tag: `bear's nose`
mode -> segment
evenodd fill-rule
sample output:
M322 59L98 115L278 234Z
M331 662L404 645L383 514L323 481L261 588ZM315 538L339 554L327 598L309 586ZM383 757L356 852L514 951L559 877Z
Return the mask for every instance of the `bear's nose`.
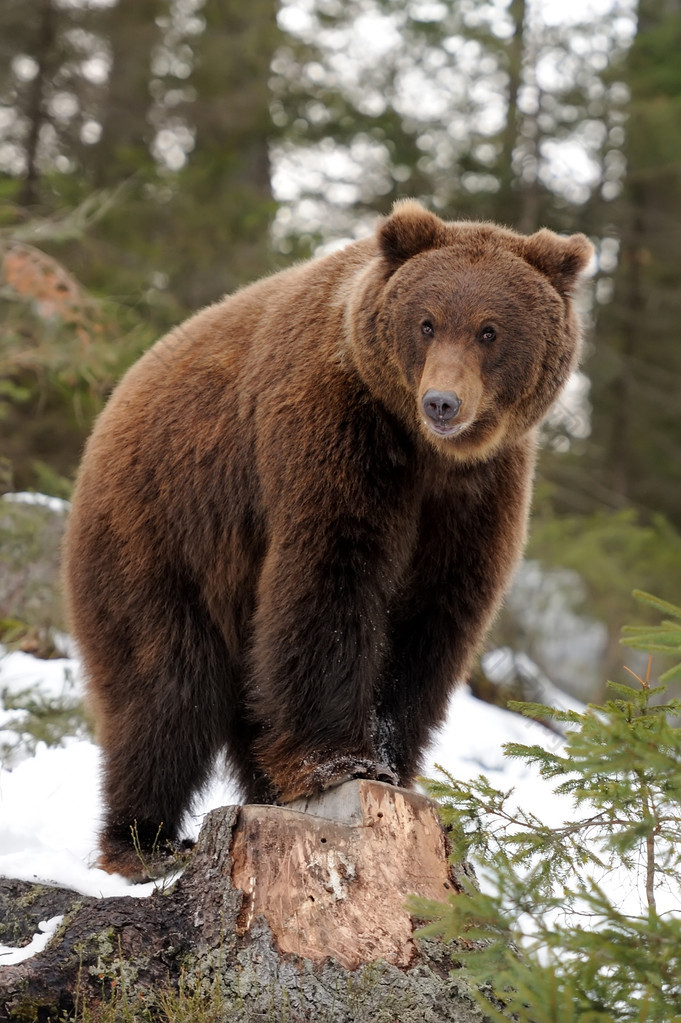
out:
M422 406L426 415L434 421L446 422L456 417L461 407L462 403L461 399L453 392L446 392L429 389L422 398Z

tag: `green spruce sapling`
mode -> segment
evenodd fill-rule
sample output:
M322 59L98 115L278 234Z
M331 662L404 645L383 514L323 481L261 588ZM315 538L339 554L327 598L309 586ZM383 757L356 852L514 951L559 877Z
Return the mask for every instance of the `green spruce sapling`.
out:
M601 706L589 706L582 714L530 704L511 705L530 717L552 718L568 727L565 743L556 753L537 745L506 744L506 755L536 765L544 778L555 781L555 793L572 799L574 819L555 828L530 810L517 808L510 792L499 792L483 777L465 784L444 773L444 779L427 783L430 794L441 802L443 820L450 826L454 860L474 859L485 877L483 892L471 885L444 904L419 902L413 910L431 921L422 933L470 939L470 951L457 955L489 1020L517 1019L520 1023L664 1023L681 1019L681 731L674 723L681 711L681 701L665 698L666 680L681 677L681 662L665 673L656 687L650 684L650 660L647 673L632 686L610 683L612 698ZM670 616L657 627L626 628L623 642L644 651L681 655L681 609L644 593L636 596Z

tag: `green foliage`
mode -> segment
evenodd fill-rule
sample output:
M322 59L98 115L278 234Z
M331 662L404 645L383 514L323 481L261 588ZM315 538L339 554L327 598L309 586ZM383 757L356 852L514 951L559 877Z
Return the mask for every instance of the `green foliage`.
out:
M515 808L511 792L496 791L484 777L464 784L445 774L443 780L428 783L430 794L442 801L442 818L451 828L454 859L473 858L484 865L488 890L479 892L472 884L445 904L418 904L417 913L432 920L423 933L470 938L470 952L458 952L490 1020L508 1020L509 1014L522 1023L664 1023L681 1015L681 919L675 898L681 879L681 730L673 724L681 711L680 700L664 701L665 685L652 686L647 675L633 687L610 684L612 696L602 705L588 707L584 713L558 711L531 704L513 706L531 717L541 716L563 722L568 732L564 747L554 753L539 746L507 745L506 754L536 766L543 777L556 782L555 793L572 799L575 820L557 826L546 824L534 812ZM652 646L677 655L681 648L680 609L643 593L641 599L673 619L655 629L627 628L625 641L647 650ZM639 883L639 900L626 897L628 886ZM619 893L617 905L607 890Z
M0 105L9 113L0 129L0 423L4 456L12 462L18 488L37 487L45 466L62 478L72 478L92 422L121 374L155 338L195 309L271 269L268 229L275 209L270 185L269 148L273 128L269 112L270 62L279 41L276 0L256 0L246 8L233 0L179 6L163 0L137 0L133 3L63 5L35 0L7 0L0 8Z
M41 246L60 246L91 228L123 194L119 192L92 195L69 213L58 217L37 218L0 230L0 422L5 438L2 455L9 461L19 488L46 486L49 493L67 496L70 477L94 418L120 375L152 341L154 334L129 307L115 301L96 298L64 265Z
M539 493L527 553L549 569L571 569L577 573L583 585L572 609L575 613L600 621L607 627L608 642L604 650L599 677L612 677L621 664L620 625L630 612L630 594L636 585L648 592L668 593L681 575L681 532L662 515L644 516L632 507L615 512L599 510L589 514L558 514L549 494L544 490ZM654 605L642 608L642 621L653 621Z
M44 655L54 651L53 638L55 630L63 631L65 625L62 611L59 572L59 554L66 517L66 507L54 502L55 507L26 500L14 500L8 495L0 498L0 561L3 567L0 577L0 642L7 644L28 640L33 651Z
M59 579L59 553L66 514L66 505L58 501L41 502L38 494L34 504L29 495L17 501L12 494L0 499L0 641L5 649L18 648L44 658L55 657L59 633L64 629ZM0 691L0 713L2 717L0 736L0 761L11 764L17 757L34 754L38 743L58 746L66 737L86 734L87 729L82 702L70 672L66 670L58 693L52 692L39 685L21 692L7 689Z
M624 509L616 513L599 511L587 516L554 516L552 508L540 505L534 520L530 542L530 554L548 564L576 570L587 587L591 606L596 615L606 621L621 623L630 606L630 595L637 581L644 580L646 588L655 591L681 576L681 536L662 515L657 515L645 520L633 509Z
M628 626L623 629L623 642L635 649L677 656L681 656L681 608L641 591L635 591L634 595L643 602L653 608L671 616L675 621L664 620L661 625L653 627L641 626ZM660 676L661 683L681 678L681 661Z
M584 449L580 470L582 494L591 493L591 501L613 509L632 503L650 513L663 513L678 529L681 525L681 405L677 399L681 370L681 351L675 337L681 311L681 291L678 286L681 269L681 238L675 229L674 212L681 201L681 75L678 56L681 33L681 9L677 3L661 4L654 0L638 0L637 33L625 64L618 69L629 93L627 117L622 152L626 166L614 200L601 203L599 232L617 238L617 265L605 291L598 289L601 300L596 317L594 341L585 367L591 381L592 433Z
M67 677L64 693L58 696L44 694L38 689L29 689L18 692L0 691L0 707L10 714L3 715L3 728L0 743L0 762L11 765L18 751L22 757L35 755L38 743L42 742L49 746L60 746L65 739L88 734L84 708L80 696L68 691L69 681Z

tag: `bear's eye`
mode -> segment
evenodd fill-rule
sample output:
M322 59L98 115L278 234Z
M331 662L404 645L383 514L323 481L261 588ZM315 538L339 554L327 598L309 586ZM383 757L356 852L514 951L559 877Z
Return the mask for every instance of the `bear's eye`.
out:
M490 343L496 340L497 334L495 329L492 325L488 325L483 327L481 331L479 336L481 341L486 343Z
M433 337L435 333L434 327L431 321L428 320L424 320L421 325L421 331L424 336L429 337Z

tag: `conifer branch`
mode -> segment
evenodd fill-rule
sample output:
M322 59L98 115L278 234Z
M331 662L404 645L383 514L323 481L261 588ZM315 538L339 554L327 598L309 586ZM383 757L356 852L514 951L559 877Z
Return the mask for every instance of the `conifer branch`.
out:
M597 1018L605 1023L652 1023L681 1018L681 915L662 901L660 881L663 877L676 892L681 886L681 734L675 724L681 705L677 699L664 701L665 685L651 685L652 659L643 678L633 673L637 685L609 684L613 699L575 715L561 754L549 753L540 746L506 745L505 753L523 760L557 782L555 788L587 811L582 817L552 827L512 803L513 792L497 792L483 776L472 782L441 781L428 786L432 794L444 799L443 816L452 829L454 855L476 858L493 890L482 893L471 888L421 915L432 920L429 933L471 938L470 951L456 954L480 992L479 1001L489 1019L513 1018L524 1023L580 1023ZM639 885L644 912L637 913L619 899L625 878ZM672 647L681 633L675 620L660 626ZM673 618L681 617L681 610L661 601L650 605ZM644 635L628 628L625 641Z

